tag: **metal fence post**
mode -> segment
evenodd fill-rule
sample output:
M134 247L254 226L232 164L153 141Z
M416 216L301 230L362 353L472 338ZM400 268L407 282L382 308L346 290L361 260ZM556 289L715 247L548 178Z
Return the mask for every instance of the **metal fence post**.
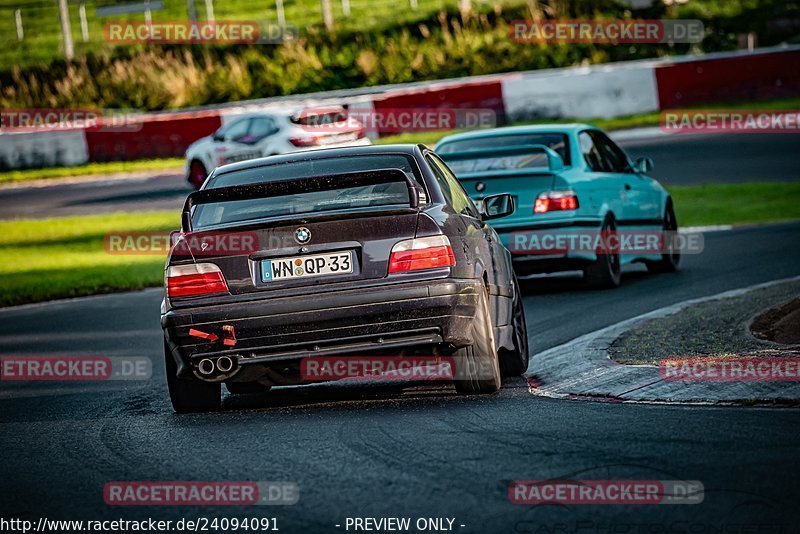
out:
M64 53L67 60L71 60L74 56L74 49L71 31L67 1L68 0L58 0L60 17L64 48Z
M24 32L21 11L21 9L15 9L14 13L17 37L18 41L24 41Z
M276 0L276 6L278 23L279 27L283 28L286 26L286 22L284 8L283 0Z
M89 42L88 22L87 20L85 3L81 2L79 6L79 12L81 27L82 39L84 43Z
M191 24L196 24L198 19L196 6L194 0L187 0L187 12L189 20Z
M321 4L324 24L328 31L333 31L334 27L334 22L331 4L331 0L321 0Z

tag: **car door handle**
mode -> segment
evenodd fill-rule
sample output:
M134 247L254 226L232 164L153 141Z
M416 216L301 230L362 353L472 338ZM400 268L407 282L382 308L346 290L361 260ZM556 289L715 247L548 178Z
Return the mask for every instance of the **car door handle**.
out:
M624 187L625 190L631 190L631 188L630 184L625 184Z

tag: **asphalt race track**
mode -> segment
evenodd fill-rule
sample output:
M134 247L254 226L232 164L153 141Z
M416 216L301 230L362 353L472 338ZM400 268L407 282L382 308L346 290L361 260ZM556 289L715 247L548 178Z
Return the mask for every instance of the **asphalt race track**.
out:
M0 355L87 355L147 357L153 361L153 377L147 381L80 383L1 383L0 392L1 509L5 517L64 519L275 517L282 532L343 532L347 517L455 517L454 530L467 533L588 532L617 533L718 532L796 532L800 523L799 409L786 407L731 407L644 405L578 400L556 400L531 396L523 379L508 382L497 396L459 398L448 385L333 385L276 389L265 395L226 398L221 413L179 416L172 413L166 390L158 313L162 291L152 290L0 310ZM684 300L800 274L800 222L706 233L704 253L685 257L680 273L652 276L637 267L625 272L621 289L591 292L572 276L538 278L524 282L526 316L532 354L625 319ZM704 502L692 505L590 506L522 506L509 503L507 489L509 481L545 479L699 480L705 487ZM117 507L104 505L103 488L108 481L293 481L300 485L300 502L289 507ZM741 181L744 173L726 156L715 156L722 175ZM632 154L668 149L660 138L651 145L630 144ZM782 169L796 177L796 149ZM783 135L772 156L798 141Z
M776 134L742 134L714 135L680 134L628 140L620 143L632 158L647 156L654 158L655 168L651 175L667 185L689 185L705 183L733 183L765 181L790 181L800 179L800 170L797 165L797 155L800 151L800 136ZM186 195L193 190L179 174L161 174L137 179L95 181L42 187L37 185L0 189L0 215L2 219L83 214L131 210L180 209Z

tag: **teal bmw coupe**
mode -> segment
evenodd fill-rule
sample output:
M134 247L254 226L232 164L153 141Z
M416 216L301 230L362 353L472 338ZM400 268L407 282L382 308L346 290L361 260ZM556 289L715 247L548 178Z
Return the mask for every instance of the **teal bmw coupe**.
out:
M620 285L622 264L642 262L653 272L672 272L678 269L681 248L677 245L678 227L672 199L666 190L654 179L645 175L654 167L651 159L643 157L633 162L600 128L587 124L554 124L498 128L451 135L442 139L434 149L456 176L472 199L480 202L487 196L510 192L515 204L514 213L493 225L507 248L512 252L515 270L519 276L581 269L587 281L595 287L615 287Z

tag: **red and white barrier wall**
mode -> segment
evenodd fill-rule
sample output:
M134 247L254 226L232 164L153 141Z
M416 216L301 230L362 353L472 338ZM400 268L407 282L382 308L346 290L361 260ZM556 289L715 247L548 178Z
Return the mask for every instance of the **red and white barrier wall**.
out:
M259 110L332 104L347 105L353 109L383 111L406 108L489 109L495 113L498 124L522 120L584 117L589 118L611 118L734 100L751 100L800 96L800 45L745 52L719 53L701 57L682 57L494 75L277 98L193 111L148 114L143 117L140 127L111 130L96 127L83 130L42 132L16 132L0 134L0 156L6 167L74 165L92 161L129 160L183 155L190 142L213 132L222 124L236 115Z

